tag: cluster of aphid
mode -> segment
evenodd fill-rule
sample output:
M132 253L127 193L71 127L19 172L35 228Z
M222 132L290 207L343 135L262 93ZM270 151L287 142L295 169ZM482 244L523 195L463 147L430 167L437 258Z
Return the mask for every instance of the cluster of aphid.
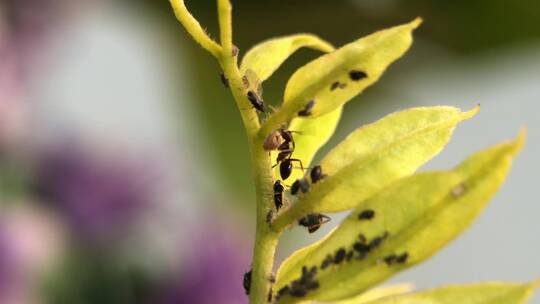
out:
M302 274L300 278L291 282L278 291L278 298L287 295L294 297L305 297L309 291L315 290L320 287L319 282L315 279L318 269L324 270L333 265L337 265L354 260L364 260L368 254L380 246L384 240L388 238L390 234L386 231L381 235L375 237L369 241L363 234L359 235L358 239L354 242L349 250L343 247L336 250L335 254L329 254L324 258L319 267L315 266L310 267L302 266ZM380 260L388 265L403 264L407 262L409 255L407 252L400 254L391 254ZM358 220L362 221L371 220L375 217L375 210L368 209L359 213Z
M293 133L297 132L282 127L269 135L263 143L264 150L269 151L279 150L274 167L279 165L279 169L281 180L276 180L273 185L273 199L276 213L283 205L283 197L285 189L284 181L289 178L292 173L294 161L300 164L300 168L304 171L301 159L292 158L295 148ZM301 277L281 289L278 293L278 298L287 294L295 297L304 297L308 291L317 289L320 285L315 279L318 267L314 266L309 269L303 266ZM310 234L317 231L323 224L329 222L331 217L318 213L312 213L306 215L298 220L299 225L307 228ZM250 85L248 77L244 76L242 80L247 91L246 95L253 108L264 113L266 108L262 96L262 88L260 84L256 91L249 89ZM289 189L292 196L308 193L311 185L305 176L293 182ZM328 267L331 263L340 264L344 259L351 260L353 251L347 253L344 249L339 249L334 257L327 258L321 265L321 269ZM312 168L309 175L312 185L326 178L321 166L317 165ZM301 117L310 116L315 105L315 100L310 100L297 114ZM349 71L349 76L352 81L358 81L367 77L367 73L357 70ZM249 294L251 282L251 270L244 275L243 284L246 294ZM348 84L337 81L330 86L331 91L345 88ZM375 238L367 246L371 248L382 242L382 238ZM222 72L221 81L225 87L229 87L229 81ZM267 220L270 224L273 217L274 209L268 213ZM398 262L403 259L400 255L394 258L388 257L393 262ZM272 302L272 290L268 296L268 302ZM236 47L232 55L237 56Z
M308 269L305 265L302 269L302 273L300 278L293 281L279 290L277 296L278 299L286 295L289 295L293 297L304 297L309 291L318 289L320 285L316 279L317 269L316 265Z

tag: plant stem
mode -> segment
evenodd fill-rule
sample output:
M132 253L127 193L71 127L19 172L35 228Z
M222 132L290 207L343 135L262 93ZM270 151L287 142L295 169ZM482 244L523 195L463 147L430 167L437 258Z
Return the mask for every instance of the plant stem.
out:
M266 221L267 214L272 209L272 191L273 177L269 153L262 148L263 142L257 135L260 128L259 117L247 98L247 93L241 78L237 63L237 57L232 55L232 39L231 6L229 0L218 0L219 21L222 50L219 60L224 73L228 79L232 93L242 117L249 143L253 178L255 182L256 194L256 217L256 233L253 254L251 283L250 288L250 303L265 303L270 291L274 257L279 235L271 230L269 225Z
M217 58L220 54L223 48L213 40L212 40L202 28L197 20L190 14L185 5L183 0L169 0L174 10L176 17L181 23L189 34L193 37L194 40L198 43L205 49L210 52L213 56Z
M195 41L217 58L222 68L224 75L228 79L230 88L241 115L248 139L250 149L252 169L256 191L256 213L257 219L256 233L253 257L252 276L250 291L250 303L266 303L271 286L270 279L272 275L273 262L279 234L271 230L266 220L267 214L272 209L273 177L270 156L262 147L264 139L259 133L260 127L259 117L247 98L247 94L237 63L237 57L232 54L232 19L231 14L232 8L229 0L218 0L218 5L221 45L210 39L198 22L188 11L183 0L170 0L177 18L182 24Z

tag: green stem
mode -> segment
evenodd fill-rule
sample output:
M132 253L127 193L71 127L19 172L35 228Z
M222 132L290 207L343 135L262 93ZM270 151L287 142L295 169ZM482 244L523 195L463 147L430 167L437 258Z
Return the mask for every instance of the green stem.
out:
M246 131L250 148L252 172L255 183L256 195L256 214L257 218L256 225L256 232L252 265L252 276L250 288L250 303L265 303L270 291L274 257L279 235L271 230L266 220L268 212L272 209L272 193L273 177L269 153L263 149L263 141L257 135L260 128L259 117L247 98L247 92L242 80L242 76L238 68L236 56L232 56L232 40L231 7L229 0L218 0L220 35L223 49L219 60L224 73L228 79L231 91L241 114Z
M197 21L186 8L183 0L170 0L177 18L193 38L197 42L217 58L225 76L229 81L230 88L239 110L246 130L251 154L252 173L255 181L257 210L256 233L253 257L252 276L250 291L250 303L265 303L271 288L271 279L275 252L278 241L279 233L272 231L266 220L268 212L272 210L273 200L273 179L272 166L269 153L263 149L263 139L259 134L260 127L259 117L247 97L247 90L244 86L237 62L237 57L232 54L232 20L231 13L232 9L229 0L218 0L218 4L221 45L210 39Z

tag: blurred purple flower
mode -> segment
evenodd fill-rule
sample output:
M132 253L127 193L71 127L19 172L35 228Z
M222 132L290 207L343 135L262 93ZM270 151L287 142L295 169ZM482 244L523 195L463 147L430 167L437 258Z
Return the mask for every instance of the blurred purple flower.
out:
M36 281L44 272L48 271L58 258L63 246L61 228L55 218L42 211L29 209L15 208L15 210L3 209L0 215L0 304L27 304L40 303L37 300L39 291Z
M51 202L54 207L58 208L75 230L91 240L104 241L119 237L129 229L150 205L153 198L155 175L149 164L128 159L123 155L110 156L103 158L83 152L81 148L63 147L58 147L52 151L45 153L38 162L36 176L36 184L38 193Z
M221 224L214 220L207 220L202 222L204 225L192 230L192 238L189 243L191 251L180 274L169 278L168 282L163 285L163 291L152 304L176 304L180 303L201 304L230 304L247 303L248 299L244 292L242 284L243 276L250 266L249 257L250 252L246 238L241 237L244 233Z

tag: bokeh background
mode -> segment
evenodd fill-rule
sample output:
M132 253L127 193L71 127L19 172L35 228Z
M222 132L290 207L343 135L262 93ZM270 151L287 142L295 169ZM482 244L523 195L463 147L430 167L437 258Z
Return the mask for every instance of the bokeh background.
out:
M191 41L174 18L168 1L118 0L0 0L0 304L82 303L247 303L241 284L243 273L250 268L251 247L254 235L254 203L246 141L239 116L229 93L220 85L216 61ZM528 281L540 277L540 204L538 197L540 133L540 1L466 0L445 1L427 0L313 0L261 1L236 0L234 14L235 42L244 54L250 46L269 37L300 32L313 32L338 46L371 32L422 16L425 22L416 33L415 45L404 58L392 66L379 82L347 105L344 117L332 141L321 151L321 155L355 128L397 110L414 106L446 104L469 109L481 103L481 114L459 126L448 148L421 170L449 168L474 151L516 135L521 126L528 126L528 144L517 160L508 180L479 220L463 236L427 262L394 278L394 282L413 282L418 288L490 280ZM319 54L305 49L292 57L265 87L265 100L276 105L288 78L294 70ZM311 236L297 227L288 231L280 245L277 260L283 260L290 252L324 235L343 215L338 214L330 224ZM217 31L215 0L185 1L192 12L215 38ZM540 303L539 295L531 303Z

